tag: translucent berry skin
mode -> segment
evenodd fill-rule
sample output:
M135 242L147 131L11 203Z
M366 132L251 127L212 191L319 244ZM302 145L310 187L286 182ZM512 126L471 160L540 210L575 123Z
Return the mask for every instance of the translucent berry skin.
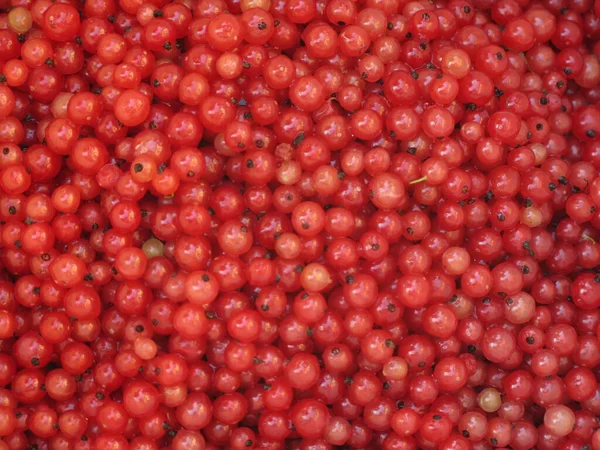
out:
M600 449L598 368L600 364L600 60L600 1L588 0L432 0L428 2L387 0L183 0L176 2L129 0L12 1L0 15L0 450L212 450L219 449L324 450L342 448L395 450Z

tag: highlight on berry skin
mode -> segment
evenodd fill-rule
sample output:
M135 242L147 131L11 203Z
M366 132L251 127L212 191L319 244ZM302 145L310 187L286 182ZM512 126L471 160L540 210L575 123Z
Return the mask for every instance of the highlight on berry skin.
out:
M0 450L505 450L600 450L600 0L5 0L0 7Z

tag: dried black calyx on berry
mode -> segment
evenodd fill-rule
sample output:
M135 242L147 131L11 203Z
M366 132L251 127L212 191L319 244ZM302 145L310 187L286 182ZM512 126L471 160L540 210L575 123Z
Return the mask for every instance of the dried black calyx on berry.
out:
M306 137L304 132L300 132L294 139L292 143L294 147L295 146L296 147L302 143Z

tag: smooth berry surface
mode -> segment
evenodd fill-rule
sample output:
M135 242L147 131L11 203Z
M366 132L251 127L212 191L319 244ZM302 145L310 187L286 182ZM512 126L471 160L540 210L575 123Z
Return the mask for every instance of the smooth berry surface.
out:
M600 450L600 0L3 0L0 4L0 450Z

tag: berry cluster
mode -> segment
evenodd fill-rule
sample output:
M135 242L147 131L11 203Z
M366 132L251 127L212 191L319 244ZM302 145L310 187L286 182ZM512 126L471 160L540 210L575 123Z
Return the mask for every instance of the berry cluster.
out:
M600 450L600 0L3 0L0 13L0 450L330 450L335 448L379 450Z

